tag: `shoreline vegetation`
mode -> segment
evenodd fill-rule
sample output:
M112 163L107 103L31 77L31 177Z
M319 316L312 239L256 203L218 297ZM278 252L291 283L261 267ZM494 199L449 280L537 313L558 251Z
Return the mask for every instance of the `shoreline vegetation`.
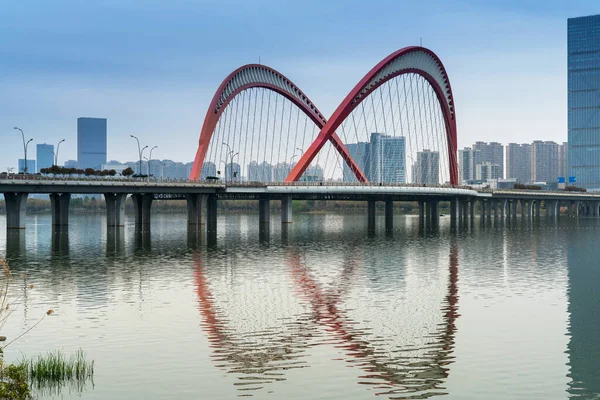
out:
M70 357L66 357L61 351L55 350L29 359L24 357L19 361L7 363L4 358L6 349L39 325L46 318L54 314L54 310L50 309L43 313L39 319L29 327L14 337L4 337L4 327L12 313L18 308L22 301L22 296L14 296L11 290L14 280L7 261L0 257L0 399L10 400L29 400L38 396L43 397L48 394L59 395L63 387L67 387L77 390L80 394L90 382L93 387L94 361L87 361L85 354L81 349ZM29 289L35 288L30 284Z
M367 208L367 201L301 200L293 200L293 213L311 213L315 214L329 212L333 213L338 212L364 212ZM86 197L71 198L69 208L70 213L79 214L102 213L106 211L104 198ZM218 204L219 211L234 212L258 212L258 200L220 200ZM183 213L187 212L186 200L162 200L152 202L152 212L163 213ZM51 209L50 199L30 198L27 202L27 213L49 213ZM407 214L418 214L418 202L394 202L394 209L396 213ZM128 199L126 203L126 213L131 215L134 211L134 206L132 200ZM276 211L280 210L280 201L272 201L271 210ZM443 201L440 205L440 211L450 208L448 203ZM6 212L4 200L0 200L0 213ZM384 204L380 201L377 205L378 210L384 210Z

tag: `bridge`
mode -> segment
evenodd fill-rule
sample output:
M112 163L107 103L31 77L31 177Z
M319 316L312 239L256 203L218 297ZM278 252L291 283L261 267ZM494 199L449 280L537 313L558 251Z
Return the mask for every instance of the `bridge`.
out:
M306 199L367 201L368 227L374 228L377 202L384 201L386 228L393 227L393 203L401 201L417 202L419 206L419 223L425 229L435 229L439 225L439 202L449 202L451 227L465 227L473 223L477 208L484 220L515 217L540 218L543 210L547 217L557 218L565 206L569 215L600 215L600 194L568 192L486 190L478 191L458 186L457 137L456 112L449 76L439 57L429 49L414 46L400 49L381 60L354 86L328 120L301 89L280 72L260 64L245 65L230 73L217 89L205 116L189 182L147 182L131 179L112 180L98 179L91 180L30 177L0 180L0 190L6 201L8 230L25 228L26 201L29 194L50 194L53 226L67 227L69 202L72 194L102 194L106 202L107 224L112 227L124 226L126 196L131 195L135 208L136 226L145 231L150 226L152 201L166 199L186 199L189 228L216 232L218 200L254 199L259 201L259 221L264 224L270 221L270 201L281 201L281 223L292 223L292 201Z

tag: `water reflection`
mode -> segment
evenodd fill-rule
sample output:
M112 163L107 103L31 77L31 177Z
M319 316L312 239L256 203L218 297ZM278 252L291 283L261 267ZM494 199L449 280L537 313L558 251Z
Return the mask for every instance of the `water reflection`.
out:
M569 304L568 309L570 316L569 332L570 336L568 347L570 371L568 375L570 379L568 391L572 398L593 399L598 399L600 395L600 301L599 291L600 279L600 265L597 254L597 239L580 231L570 232L568 240L568 254Z
M308 338L312 336L311 329L299 320L295 321L280 319L274 324L263 324L259 330L251 329L236 329L231 326L233 321L229 320L225 311L220 308L219 303L213 295L210 286L202 253L197 251L194 255L196 288L201 313L203 321L202 326L207 334L213 350L213 359L217 367L237 375L237 380L234 384L242 391L246 392L260 389L270 383L285 380L285 372L291 369L308 367L307 361L304 359L308 345ZM256 321L240 321L250 326L255 325Z
M215 366L237 376L234 384L247 394L287 378L287 370L309 367L306 357L309 347L326 346L341 352L341 359L363 371L355 381L391 398L412 398L417 392L421 397L444 393L443 383L453 360L455 322L458 317L458 252L455 237L447 241L446 256L446 283L440 286L441 290L430 290L431 298L423 297L409 289L391 285L387 274L395 275L402 270L420 267L411 260L421 249L403 249L403 259L376 257L384 247L396 244L391 237L364 243L364 229L346 230L352 223L344 218L340 232L330 232L325 251L330 260L341 259L323 271L316 261L322 254L313 254L320 235L310 229L296 241L290 241L289 232L282 233L282 244L266 254L264 246L259 246L262 270L249 272L237 264L241 261L252 265L253 259L239 259L234 249L242 244L231 241L217 250L194 252L196 289L203 328L211 344ZM413 301L391 300L403 296L416 296L419 302L427 302L433 309L437 301L438 318L411 312ZM439 280L436 262L431 267L416 272L424 282ZM385 292L380 298L366 298L356 290L367 284L370 290ZM370 314L370 306L383 310L379 316ZM425 335L417 335L406 326L410 326ZM357 303L373 303L359 309ZM268 266L280 266L283 261L285 270ZM400 314L393 312L399 308L405 308ZM381 317L376 323L370 320Z

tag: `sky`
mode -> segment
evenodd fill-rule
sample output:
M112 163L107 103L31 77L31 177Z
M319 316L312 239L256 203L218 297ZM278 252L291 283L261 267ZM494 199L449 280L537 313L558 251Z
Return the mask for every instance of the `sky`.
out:
M327 0L280 1L252 0L168 0L29 1L0 0L0 172L15 166L23 154L21 134L12 127L20 126L34 143L55 143L66 138L60 149L60 163L76 157L76 120L79 116L108 118L108 160L137 160L137 144L129 134L139 136L142 145L157 146L152 157L185 162L193 161L206 109L222 80L238 66L259 61L282 72L303 90L326 116L331 114L354 85L382 58L402 47L421 43L438 54L447 69L454 93L457 116L459 149L476 141L529 142L536 140L567 141L566 18L600 13L598 0L463 0L385 1ZM27 158L35 158L35 147L30 145Z

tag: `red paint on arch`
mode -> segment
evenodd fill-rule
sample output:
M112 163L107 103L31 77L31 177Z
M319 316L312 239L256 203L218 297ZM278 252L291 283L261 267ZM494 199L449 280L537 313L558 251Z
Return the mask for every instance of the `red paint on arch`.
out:
M280 76L292 86L298 88L291 81L277 71L259 64L250 64L238 68L226 77L215 94L211 102L206 115L200 135L199 144L190 176L190 180L199 180L206 155L212 136L221 115L226 107L232 99L244 90L261 87L272 90L288 99L301 109L321 130L324 126L326 121L320 112L316 107L311 108L297 98L286 91L274 85L262 82L256 82L247 84L239 87L232 94L226 98L224 102L216 113L215 110L223 92L229 83L240 71L250 68L260 68L271 72ZM334 132L328 135L328 139L354 173L359 182L368 183L367 179L363 172L351 157L346 147L336 133ZM299 95L312 104L308 97L298 89Z

